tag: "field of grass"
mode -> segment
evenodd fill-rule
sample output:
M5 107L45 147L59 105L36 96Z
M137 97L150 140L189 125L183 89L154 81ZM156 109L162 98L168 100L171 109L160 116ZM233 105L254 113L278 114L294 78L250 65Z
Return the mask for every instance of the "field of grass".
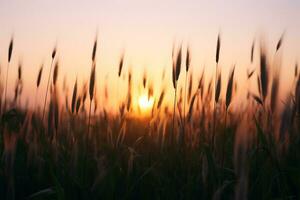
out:
M259 65L248 71L248 80L255 80L256 86L248 89L243 108L233 110L232 103L239 85L238 78L234 66L226 77L219 66L220 52L222 45L221 36L217 37L215 66L208 66L215 69L215 76L209 80L205 73L200 74L196 84L194 74L190 72L190 65L193 55L188 48L174 45L172 53L173 67L172 80L165 80L172 82L173 88L169 88L174 98L173 105L169 106L164 101L166 90L162 89L157 97L152 97L153 90L146 73L140 83L148 92L148 98L155 98L148 115L136 116L132 107L132 87L138 87L132 84L132 75L130 71L125 75L128 86L127 97L114 106L120 111L115 114L106 109L98 110L95 82L97 70L97 39L92 48L92 63L89 83L84 88L76 82L70 86L73 91L72 96L64 96L63 90L57 86L58 69L56 48L48 54L52 61L50 66L41 67L37 74L36 87L33 91L39 89L41 81L48 82L47 91L42 92L43 104L40 109L34 109L20 105L23 84L22 79L22 66L18 66L18 75L13 99L7 97L7 80L0 83L1 91L0 114L1 118L0 137L0 199L300 199L300 78L296 63L292 87L288 89L286 98L279 97L280 74L280 64L271 61L262 44L254 41L249 53L249 63L259 59ZM9 65L14 53L14 44L12 38L8 50L7 68L2 67L4 81L9 75L9 70L16 70ZM124 72L124 57L121 57L118 72L115 76L119 79ZM282 37L276 45L275 58L281 49ZM185 77L184 85L177 85L179 76ZM260 53L253 54L256 48Z

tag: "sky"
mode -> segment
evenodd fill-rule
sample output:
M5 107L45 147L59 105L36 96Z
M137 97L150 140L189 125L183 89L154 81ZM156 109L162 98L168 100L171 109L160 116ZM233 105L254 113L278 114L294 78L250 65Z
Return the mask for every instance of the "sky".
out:
M43 63L45 67L43 71L48 73L51 61L50 57L53 46L57 45L60 66L59 73L59 82L62 83L65 76L71 89L76 76L80 84L89 79L93 41L97 30L98 34L99 46L97 54L97 88L103 88L105 80L108 80L112 93L116 90L117 84L125 85L117 82L118 63L121 53L125 51L125 70L131 69L138 80L146 67L149 76L154 84L159 84L160 76L164 68L170 76L171 68L171 50L174 42L181 43L185 46L189 44L192 54L192 71L199 76L204 66L208 76L213 73L216 41L219 31L222 37L220 63L226 75L232 65L236 64L239 77L245 76L246 69L255 67L250 65L249 57L251 44L254 38L258 41L260 37L264 36L271 58L274 54L276 44L282 33L285 32L284 45L281 53L283 57L282 85L288 84L293 72L293 67L296 61L300 56L300 0L294 0L213 0L209 1L197 0L174 1L168 0L153 0L149 1L141 0L41 0L0 0L0 55L1 77L3 81L7 63L7 50L10 38L14 36L15 43L9 81L8 94L12 96L17 70L18 62L22 61L24 78L24 95L31 99L39 67ZM43 97L46 81L43 81L39 97ZM169 87L171 87L171 80L169 75Z

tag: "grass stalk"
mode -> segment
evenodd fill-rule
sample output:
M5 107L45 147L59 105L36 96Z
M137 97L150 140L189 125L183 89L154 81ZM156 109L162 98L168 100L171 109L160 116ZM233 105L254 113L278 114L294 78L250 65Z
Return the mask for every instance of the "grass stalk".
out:
M175 119L176 115L175 117L176 113L176 106L177 90L177 85L176 83L175 90L174 102L173 113L172 125L171 140L171 145L172 145L174 141L175 129Z
M51 76L52 69L54 58L52 58L50 67L50 71L49 72L47 84L45 97L44 102L43 108L42 121L44 121L45 111L47 100L48 93L49 87Z
M3 109L5 112L6 108L7 94L7 88L8 78L9 70L10 62L8 62L7 66L6 75L5 88L4 103L4 109Z

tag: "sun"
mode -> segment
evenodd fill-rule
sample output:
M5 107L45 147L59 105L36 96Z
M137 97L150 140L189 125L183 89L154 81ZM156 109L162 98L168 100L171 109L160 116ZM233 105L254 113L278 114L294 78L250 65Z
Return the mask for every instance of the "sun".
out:
M149 97L149 99L147 95L143 95L139 97L138 102L140 109L145 111L151 109L153 105L154 101L154 98L153 97Z

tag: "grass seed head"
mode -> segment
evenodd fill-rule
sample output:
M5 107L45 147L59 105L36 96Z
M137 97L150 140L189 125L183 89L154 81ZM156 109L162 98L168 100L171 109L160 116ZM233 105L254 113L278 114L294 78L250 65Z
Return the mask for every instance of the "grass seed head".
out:
M219 63L220 47L221 43L220 33L219 32L217 40L216 53L216 63Z
M247 79L250 79L254 73L255 71L255 69L254 69L251 71L247 70Z
M52 60L55 58L57 50L56 46L55 46L52 52L52 56L51 54Z
M173 88L176 89L176 72L175 65L173 62L172 69L172 80Z
M121 76L122 70L124 63L124 53L122 53L119 63L119 67L118 74L119 78Z
M81 104L81 97L79 96L76 103L76 114L78 114Z
M22 63L20 62L18 66L18 80L21 81L22 77Z
M193 85L193 73L191 73L189 77L188 92L188 99L187 97L189 103L189 101L190 101L192 93Z
M94 95L95 79L96 67L95 62L92 67L92 70L90 76L89 92L91 102L93 99Z
M298 65L297 61L295 65L294 76L297 77L298 75Z
M253 40L251 48L251 52L250 59L251 63L253 63L254 57L254 52L255 44L255 40Z
M12 55L13 49L13 37L12 35L10 42L8 52L8 62L10 63Z
M72 101L71 107L72 113L74 113L76 100L77 96L77 79L76 79L73 90Z
M180 74L181 69L182 55L182 45L181 45L176 58L175 71L175 76L176 74L175 78L176 82L178 81Z
M165 94L165 89L163 89L160 95L159 100L157 104L157 108L158 110L161 106L163 102Z
M53 76L53 85L55 86L57 81L58 73L59 64L57 60L54 67Z
M36 84L37 88L40 86L42 75L43 69L43 65L41 65L39 70Z
M234 66L230 74L227 85L226 96L226 110L227 110L231 102L232 98L233 85L234 77L235 66Z
M221 73L219 73L218 76L217 83L215 91L215 102L217 103L219 100L221 89Z
M266 53L263 47L261 47L260 58L260 83L263 100L267 97L269 82L269 71L267 62L267 58Z
M284 38L284 34L283 32L278 42L277 43L276 48L276 52L279 50L282 45L282 42Z
M94 42L94 43L92 55L92 61L95 62L96 53L97 49L97 35Z
M187 47L186 58L186 72L188 72L190 65L191 60L189 46Z
M146 88L147 79L147 75L146 70L144 70L143 77L143 87Z

